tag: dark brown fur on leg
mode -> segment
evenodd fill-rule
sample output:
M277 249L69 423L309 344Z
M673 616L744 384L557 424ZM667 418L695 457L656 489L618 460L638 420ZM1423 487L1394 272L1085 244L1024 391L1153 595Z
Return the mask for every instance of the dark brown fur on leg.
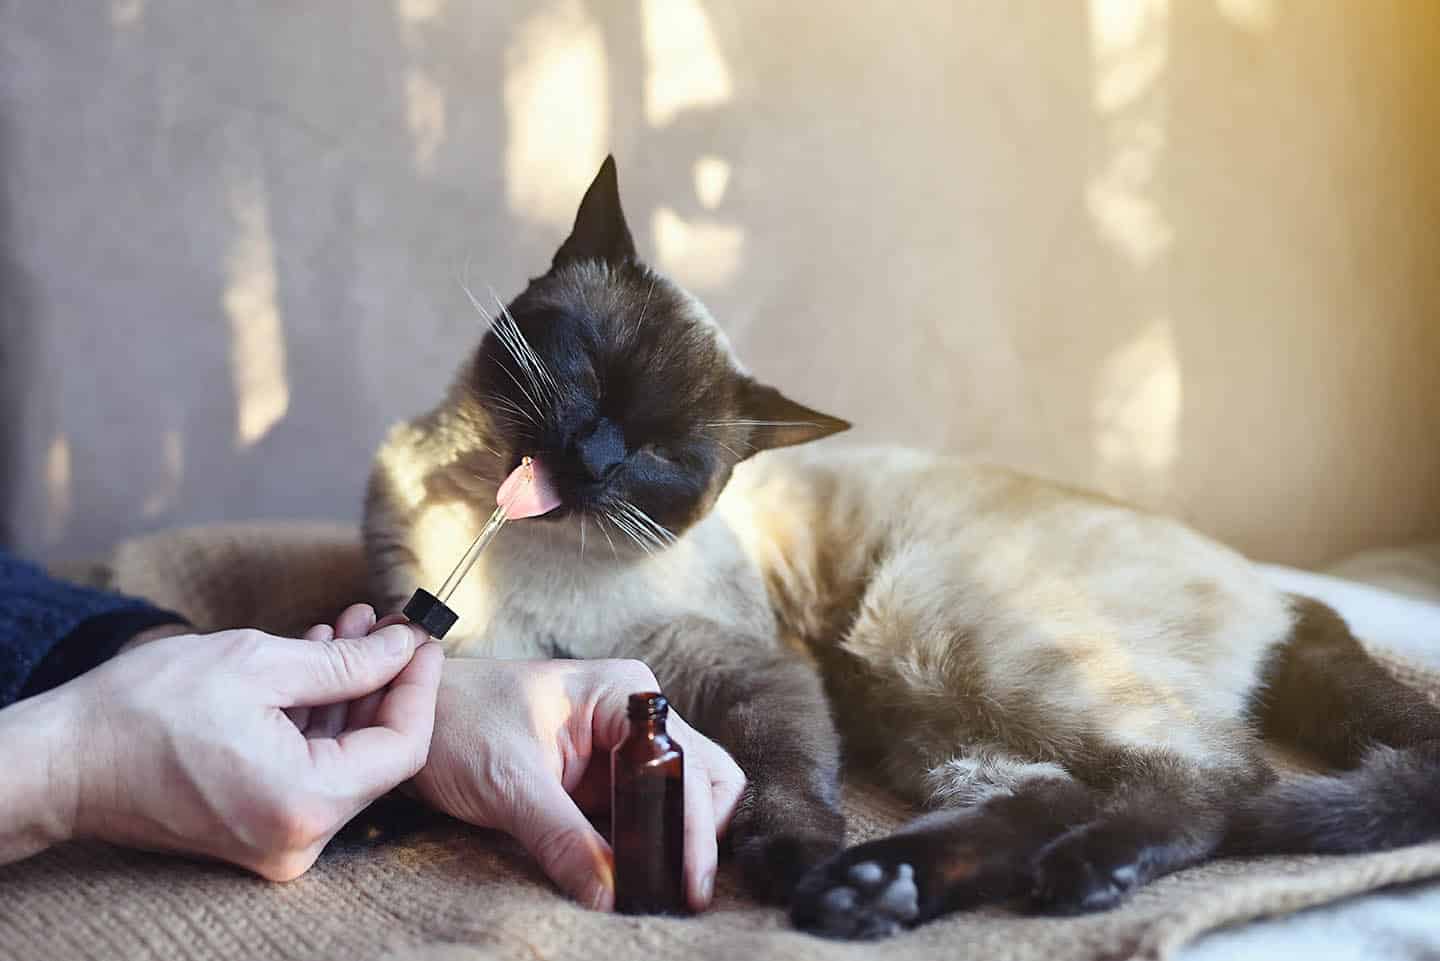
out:
M786 901L802 876L842 848L845 823L840 807L840 746L817 672L797 657L760 642L725 635L702 641L697 633L723 630L706 622L683 621L653 636L639 649L626 647L650 666L683 717L729 752L747 776L748 784L726 837L753 892L764 900ZM703 651L707 660L699 663L696 653Z
M988 902L1017 901L1039 912L1065 914L1106 909L1152 879L1202 861L1215 851L1225 833L1227 800L1263 784L1270 775L1263 765L1240 763L1235 770L1207 769L1178 757L1152 751L1104 750L1082 769L1090 783L1064 778L1033 778L1010 794L994 797L975 808L925 817L909 830L850 849L810 874L799 886L791 909L796 926L831 937L862 939L882 937L945 913Z
M1440 739L1440 712L1424 695L1398 681L1367 653L1341 617L1326 605L1312 599L1296 597L1295 604L1297 619L1291 636L1271 657L1252 708L1265 738L1311 753L1333 767L1351 768L1357 765L1366 751L1377 744L1402 748Z
M1251 709L1265 737L1316 756L1344 773L1287 779L1237 805L1224 846L1232 853L1346 853L1381 850L1440 838L1440 809L1433 800L1440 795L1440 711L1425 697L1393 677L1363 649L1339 615L1318 601L1296 597L1296 623L1290 638L1274 653Z
M1031 863L1048 842L1093 819L1099 800L1089 787L1068 778L1036 779L1024 783L1014 794L994 797L978 807L928 815L900 833L853 847L811 873L801 883L792 902L791 917L796 927L829 937L863 940L883 937L940 915L983 903L1024 897L1031 890Z
M1224 836L1228 809L1236 798L1265 785L1273 776L1259 760L1230 769L1203 768L1188 760L1161 752L1105 751L1092 769L1091 783L1106 789L1094 819L1061 835L1043 849L1035 859L1029 904L1037 912L1067 914L1102 910L1116 905L1135 889L1159 877L1198 863L1215 853Z

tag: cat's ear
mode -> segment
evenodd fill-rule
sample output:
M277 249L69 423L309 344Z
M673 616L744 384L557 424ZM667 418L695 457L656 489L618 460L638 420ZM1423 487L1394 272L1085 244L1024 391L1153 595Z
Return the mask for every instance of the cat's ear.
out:
M557 252L552 262L552 269L576 261L599 260L613 264L636 259L636 250L621 207L616 167L613 156L607 156L581 202L571 234Z
M852 426L849 422L820 412L793 401L774 388L754 381L746 381L741 394L742 419L751 423L752 431L748 443L756 451L801 444L844 431Z

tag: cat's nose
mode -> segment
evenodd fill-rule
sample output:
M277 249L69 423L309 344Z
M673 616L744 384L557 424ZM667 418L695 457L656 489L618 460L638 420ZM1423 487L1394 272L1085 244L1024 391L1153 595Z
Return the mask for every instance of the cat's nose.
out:
M575 442L575 450L579 460L592 480L603 481L625 458L624 434L612 420L601 418Z

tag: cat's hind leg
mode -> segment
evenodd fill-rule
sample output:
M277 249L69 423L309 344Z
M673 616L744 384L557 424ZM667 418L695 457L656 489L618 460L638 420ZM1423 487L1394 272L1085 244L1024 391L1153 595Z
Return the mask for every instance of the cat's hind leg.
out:
M987 777L991 791L972 806L929 814L894 835L851 848L805 877L791 906L795 925L821 935L855 939L882 937L944 914L988 902L1011 901L1042 913L1070 914L1109 908L1152 879L1198 862L1214 853L1224 834L1227 810L1235 798L1270 777L1261 764L1238 763L1228 768L1205 766L1161 751L1097 750L1083 764L1083 782L1048 763L995 768L1009 783ZM959 775L949 787L953 795L963 799L981 787L968 775L977 769L976 758L966 755L949 764Z
M1234 815L1225 850L1237 853L1354 853L1392 848L1440 838L1440 721L1440 709L1425 696L1396 679L1362 647L1340 616L1317 600L1294 598L1296 618L1290 636L1274 651L1252 705L1252 715L1265 738L1314 756L1342 773L1285 779L1242 803Z
M1040 913L1071 914L1107 909L1119 903L1135 889L1159 877L1203 861L1215 853L1225 836L1228 814L1239 798L1253 793L1274 777L1258 758L1234 758L1230 764L1198 764L1193 760L1158 749L1101 751L1084 772L1099 794L1099 806L1087 823L1073 827L1045 845L1032 860L1028 907Z

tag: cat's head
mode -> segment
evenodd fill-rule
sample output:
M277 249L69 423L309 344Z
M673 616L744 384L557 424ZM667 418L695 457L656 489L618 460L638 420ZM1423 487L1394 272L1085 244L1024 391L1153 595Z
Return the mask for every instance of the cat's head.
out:
M608 157L582 200L572 232L554 256L551 267L500 313L483 339L465 381L490 425L488 444L510 470L526 455L534 457L554 481L562 502L551 519L587 517L660 546L668 532L677 535L709 512L737 462L763 450L811 441L849 428L846 422L796 403L748 374L700 301L639 260L621 208L614 160Z

